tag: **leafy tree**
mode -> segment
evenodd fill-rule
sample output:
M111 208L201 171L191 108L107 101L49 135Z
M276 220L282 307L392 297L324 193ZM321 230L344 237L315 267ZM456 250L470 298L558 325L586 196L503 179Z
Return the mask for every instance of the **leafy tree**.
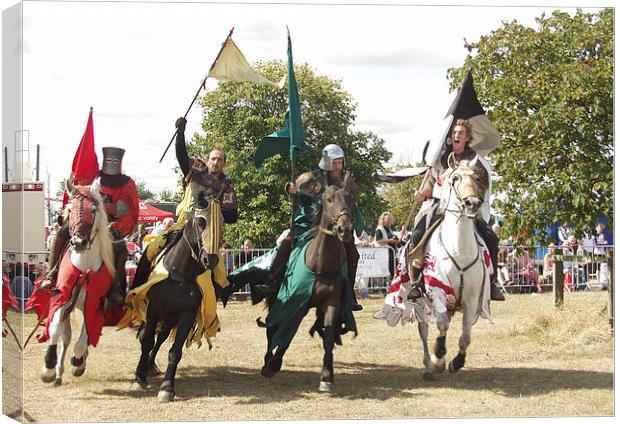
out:
M528 28L514 21L503 23L501 27L473 43L464 42L470 52L462 68L450 69L448 73L453 89L459 87L468 69L473 70L478 97L502 136L501 146L490 156L500 178L493 191L505 194L505 199L495 204L506 217L505 226L511 235L528 231L527 241L548 242L545 229L557 222L569 222L579 232L585 228L592 229L599 217L608 216L613 222L613 63L613 9L605 9L595 14L584 13L579 9L574 16L557 10L549 17L542 16L536 20L537 28Z
M233 82L220 84L216 90L207 93L203 100L204 116L202 126L205 136L194 134L192 141L188 143L190 155L206 158L208 150L220 145L227 154L226 174L233 182L240 204L240 218L237 224L225 226L225 239L234 246L240 245L244 238L251 238L257 246L271 246L282 231L290 225L291 205L284 191L285 183L291 179L291 163L288 157L276 156L265 161L263 175L257 172L252 162L254 152L263 137L283 127L288 97L286 90L280 90L272 86ZM372 173L392 156L384 147L384 141L372 133L351 131L355 116L356 102L342 87L340 82L316 73L306 64L296 66L295 71L301 102L301 110L309 152L298 158L294 172L296 178L302 172L316 169L324 146L330 143L337 143L345 150L347 168L351 170L360 190L360 206L370 226L386 204L377 194L376 184L372 181ZM257 63L256 71L272 80L279 80L286 71L286 64L278 61Z
M156 195L152 190L148 189L145 182L140 180L136 180L135 183L138 194L138 197L142 200L146 202L151 201L155 201L156 199Z
M182 199L182 192L180 191L174 192L168 189L164 189L159 193L158 198L158 200L164 202L172 202L179 203Z

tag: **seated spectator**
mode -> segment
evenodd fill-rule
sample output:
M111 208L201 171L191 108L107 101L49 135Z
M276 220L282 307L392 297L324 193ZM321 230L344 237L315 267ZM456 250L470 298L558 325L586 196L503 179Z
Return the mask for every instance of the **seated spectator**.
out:
M508 255L508 263L509 275L514 284L521 286L520 291L521 293L530 292L542 292L538 279L539 275L535 265L531 259L527 250L523 250L519 255L516 250Z
M594 248L594 255L605 255L605 250L609 244L608 238L605 232L605 225L602 223L598 223L596 227L596 233L593 240Z

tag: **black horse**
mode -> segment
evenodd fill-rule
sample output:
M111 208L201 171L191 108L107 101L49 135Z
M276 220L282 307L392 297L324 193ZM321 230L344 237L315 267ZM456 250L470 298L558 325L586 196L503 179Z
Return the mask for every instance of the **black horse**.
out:
M164 265L170 274L166 279L153 285L147 293L148 303L145 322L137 335L141 344L141 357L136 369L134 389L144 389L148 387L147 376L157 370L155 363L156 354L161 345L168 337L172 329L176 327L176 335L172 346L169 351L168 365L158 395L158 401L163 402L173 401L175 394L174 387L176 370L182 356L182 349L194 325L195 318L203 298L201 291L196 281L198 275L215 267L218 259L216 255L208 254L203 245L203 236L208 226L209 208L186 212L187 221L183 229L176 236L172 233L163 257ZM136 281L137 288L145 281ZM209 201L202 201L202 205L208 205ZM157 343L154 342L157 334Z
M303 319L311 307L316 307L317 319L310 333L318 332L322 336L324 349L323 365L319 392L334 392L333 375L333 349L335 343L340 344L340 335L349 330L355 331L355 322L351 313L352 297L350 286L341 275L341 271L346 262L346 255L343 245L353 237L353 219L351 213L351 196L348 190L347 178L342 187L329 186L322 196L320 218L318 225L315 229L316 233L305 253L305 257L300 258L314 275L314 284L308 306L300 317L290 320ZM274 338L280 327L289 326L285 319L277 325L270 325L268 316L267 323L267 348L261 373L265 377L271 378L281 369L283 357L289 345L274 346ZM267 302L271 313L273 309L283 306L276 301L276 295L272 295Z

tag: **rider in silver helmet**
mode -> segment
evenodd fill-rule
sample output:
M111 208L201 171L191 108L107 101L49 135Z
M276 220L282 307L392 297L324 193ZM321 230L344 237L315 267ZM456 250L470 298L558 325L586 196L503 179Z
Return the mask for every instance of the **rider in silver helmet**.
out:
M363 217L357 205L358 201L358 191L357 186L351 177L349 171L345 170L345 155L343 149L335 144L330 144L324 147L319 164L319 169L302 174L297 178L296 183L288 182L284 190L294 198L295 210L292 231L282 240L270 269L273 282L281 279L284 273L293 244L293 240L297 238L313 227L322 195L331 184L341 187L348 173L353 206L354 226L357 233L361 234L365 224ZM359 255L352 238L351 241L344 244L347 256L347 268L350 284L354 285ZM354 289L353 294L355 302L353 306L354 311L361 310L362 306L356 302ZM269 289L262 286L262 291L269 291Z

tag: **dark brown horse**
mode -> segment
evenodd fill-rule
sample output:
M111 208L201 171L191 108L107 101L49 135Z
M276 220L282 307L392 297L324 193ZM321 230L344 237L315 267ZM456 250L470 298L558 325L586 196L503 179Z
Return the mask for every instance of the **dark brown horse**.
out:
M135 374L134 390L144 390L148 389L147 376L158 371L155 365L155 358L159 349L174 327L176 332L173 344L169 351L168 362L163 381L159 389L158 398L159 402L169 402L175 398L175 377L178 365L181 359L183 346L191 334L197 312L203 299L202 293L196 281L197 276L208 270L212 270L217 263L217 255L209 254L205 248L205 239L209 233L208 228L213 225L211 208L218 206L202 190L193 196L197 199L195 209L186 213L187 221L180 234L174 237L170 247L166 247L163 256L163 264L169 273L167 278L149 288L147 293L148 303L146 311L146 321L138 333L141 346L141 355ZM137 281L132 291L141 286L144 281ZM221 214L218 207L215 211Z
M340 342L340 335L349 330L355 331L355 322L351 312L352 298L351 287L345 279L341 271L346 268L346 256L343 244L350 241L353 236L353 219L351 213L351 197L346 178L343 187L329 186L322 196L322 210L318 225L314 230L316 234L307 247L304 254L300 249L298 258L294 258L295 250L304 247L296 247L291 254L289 269L280 289L292 279L295 269L304 266L314 274L311 278L311 295L308 303L292 316L283 316L281 309L286 311L287 306L281 299L280 295L268 300L269 314L267 318L267 331L268 347L261 373L264 377L273 377L281 368L282 360L297 327L310 308L316 307L317 313L317 320L310 334L316 331L322 336L324 349L323 366L319 392L334 392L333 371L333 345ZM278 343L282 333L287 333L291 336L287 341ZM275 315L281 318L270 319ZM296 259L301 263L297 264Z

